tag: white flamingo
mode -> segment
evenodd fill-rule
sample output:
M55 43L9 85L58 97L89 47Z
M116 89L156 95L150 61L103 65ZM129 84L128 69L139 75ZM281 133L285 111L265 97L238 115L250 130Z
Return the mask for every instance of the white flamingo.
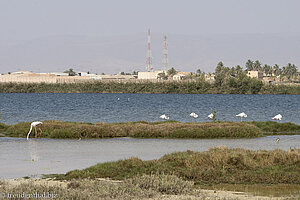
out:
M280 114L278 114L271 119L276 120L281 120L282 119L282 115Z
M168 120L170 118L164 114L160 116L161 119Z
M39 121L34 121L36 122L32 122L31 125L30 129L27 135L27 141L29 138L29 136L31 132L33 127L34 127L35 131L35 138L37 138L37 132L36 127L41 126L43 123ZM39 139L42 133L42 131L39 127L40 132Z
M208 115L208 118L213 119L214 118L214 114L212 113Z
M247 114L246 114L243 112L236 115L236 116L241 118L241 122L242 120L242 118L246 118L247 116Z
M194 118L198 118L198 115L196 113L192 112L191 114L190 112L190 116Z

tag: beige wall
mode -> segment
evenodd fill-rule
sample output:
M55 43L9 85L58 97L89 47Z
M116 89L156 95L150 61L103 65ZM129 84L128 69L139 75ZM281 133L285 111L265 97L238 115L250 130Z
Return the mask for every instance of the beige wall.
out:
M260 80L264 79L263 78L263 73L259 71L249 71L248 70L247 75L252 78L256 78Z
M0 78L0 82L5 82L24 83L73 83L89 81L92 80L88 77L66 76L56 76L52 74L42 74L44 75L38 74L19 74L17 75L14 74L10 75L1 75Z

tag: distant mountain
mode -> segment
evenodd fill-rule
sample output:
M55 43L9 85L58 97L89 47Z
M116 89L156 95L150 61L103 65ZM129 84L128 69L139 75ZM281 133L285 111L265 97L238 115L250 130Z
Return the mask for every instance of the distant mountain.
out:
M61 72L71 67L76 71L88 71L98 73L117 73L122 71L129 72L136 70L142 71L145 70L145 65L147 45L147 38L146 34L137 34L135 35L103 37L81 36L56 36L40 38L13 45L9 44L4 44L0 45L0 73L6 73L10 71L27 70L38 72ZM289 62L293 63L300 67L300 35L268 34L240 34L236 35L206 35L198 36L176 35L168 35L169 53L169 64L179 70L195 72L199 68L203 71L213 71L218 62L221 61L227 66L231 67L240 64L243 68L245 63L248 59L259 60L263 63L284 65ZM156 70L161 68L162 54L162 34L152 34L151 42L152 42L153 63Z

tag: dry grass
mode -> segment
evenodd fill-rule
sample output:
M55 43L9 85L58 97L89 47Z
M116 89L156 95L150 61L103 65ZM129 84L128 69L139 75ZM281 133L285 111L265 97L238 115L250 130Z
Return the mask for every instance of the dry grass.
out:
M153 198L161 196L165 194L178 195L188 194L193 192L193 182L184 181L175 176L165 175L155 175L147 176L145 175L140 177L136 177L120 182L116 182L101 180L88 180L72 181L68 182L67 187L63 187L59 184L55 185L37 184L33 181L31 181L12 186L4 181L0 182L0 193L21 194L24 192L27 194L33 194L37 192L41 194L44 192L55 195L56 199L68 200L73 199L87 200L94 199L136 199Z

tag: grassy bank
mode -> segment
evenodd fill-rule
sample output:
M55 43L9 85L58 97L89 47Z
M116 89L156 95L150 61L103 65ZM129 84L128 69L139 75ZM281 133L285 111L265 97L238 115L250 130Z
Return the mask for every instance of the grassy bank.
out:
M193 181L198 184L218 184L222 183L235 184L300 184L300 149L288 152L283 150L261 151L255 151L240 149L229 149L225 147L218 147L205 152L195 152L191 151L168 154L157 160L143 161L137 158L132 158L125 160L121 160L114 162L109 162L95 165L91 167L81 170L74 170L62 175L56 175L56 178L66 180L88 178L94 179L97 178L109 178L118 180L122 180L145 174L149 175L157 173L169 175L174 175L188 181Z
M263 136L261 130L252 124L232 122L220 122L212 123L214 122L192 123L182 123L174 121L156 122L152 123L140 121L142 122L111 123L95 123L97 124L86 123L53 121L44 121L42 127L43 132L41 137L54 138L105 138L124 137L147 138L250 138ZM30 122L25 122L12 125L8 125L0 132L3 135L10 137L26 137L30 127ZM31 137L34 137L34 133L31 133Z
M292 123L262 122L210 122L188 123L184 123L173 121L153 122L153 123L141 121L137 122L111 123L98 123L94 124L90 123L51 121L44 121L42 127L43 132L41 137L50 138L66 139L93 138L108 138L123 137L146 138L193 138L197 139L208 138L251 138L269 135L285 135L300 134L300 126ZM24 122L13 125L0 124L0 136L15 137L26 137L30 127L30 122ZM34 132L32 132L30 137L34 137Z
M211 83L202 80L192 81L178 81L154 82L126 82L122 83L114 82L103 82L99 81L93 82L66 84L68 83L60 84L32 83L0 83L0 93L166 93L195 94L300 94L300 86L298 85L293 86L279 85L265 85L260 81L248 77L244 77L241 81L226 81L221 83L223 84Z
M255 121L251 122L245 122L251 124L252 124L259 128L264 134L265 135L289 135L300 134L300 126L289 122L287 123L279 123L272 121Z

